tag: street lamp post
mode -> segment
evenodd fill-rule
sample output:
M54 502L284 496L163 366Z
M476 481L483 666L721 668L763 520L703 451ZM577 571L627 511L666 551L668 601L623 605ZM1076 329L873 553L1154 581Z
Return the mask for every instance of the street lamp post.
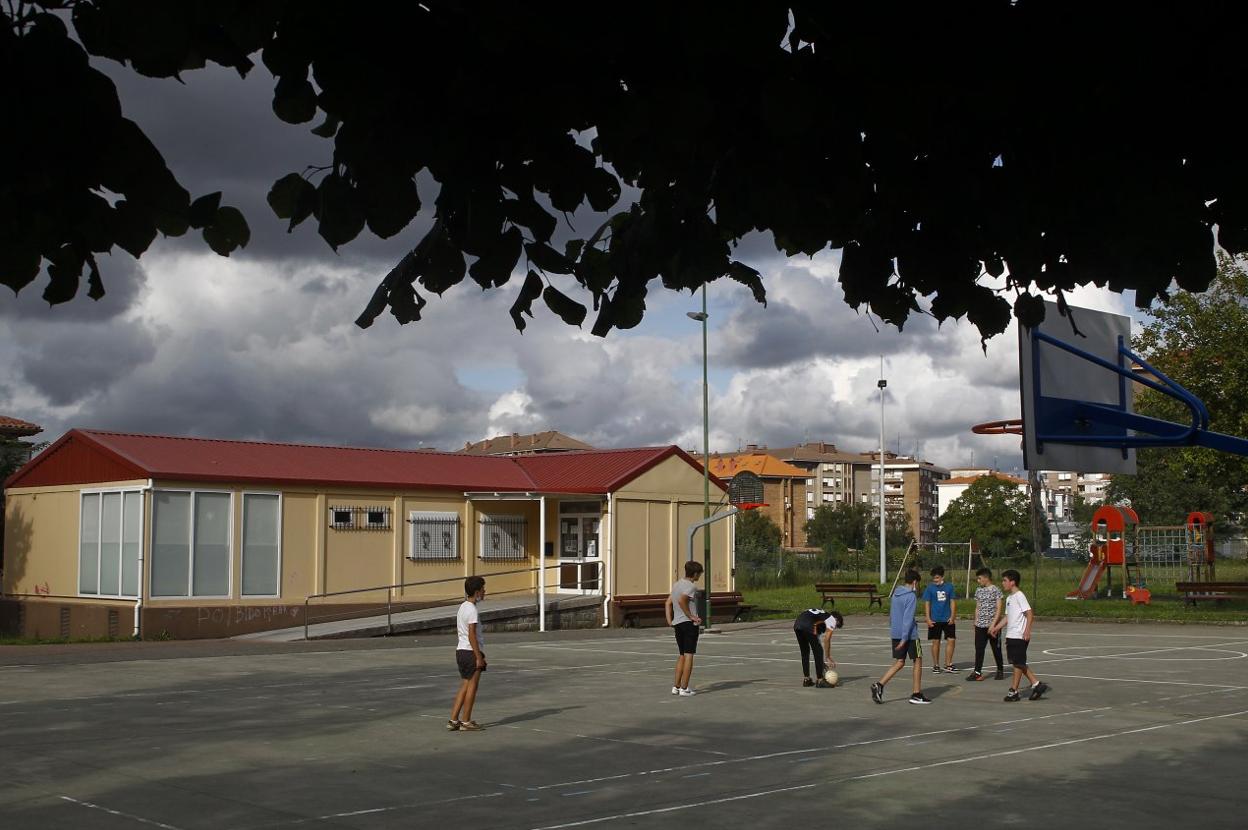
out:
M880 583L884 583L886 579L886 555L885 508L884 482L885 474L884 441L884 391L888 383L883 377L883 360L881 356L881 376L877 383L880 397L880 431L879 454L879 474L878 478L879 494L879 537L880 559Z
M702 370L703 436L704 500L704 520L710 518L709 493L709 410L707 352L707 322L706 287L705 282L702 286L702 307L700 312L686 312L689 318L701 323L702 333ZM704 596L703 629L710 629L711 623L712 563L710 529L709 525L703 529L704 549L704 570L706 590Z

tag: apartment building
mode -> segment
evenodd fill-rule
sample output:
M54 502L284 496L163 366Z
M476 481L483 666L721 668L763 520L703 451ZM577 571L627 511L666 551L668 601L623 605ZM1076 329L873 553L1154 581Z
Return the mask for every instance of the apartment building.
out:
M938 519L940 510L938 484L951 476L948 469L913 457L894 454L886 451L884 455L884 492L885 510L889 512L904 510L908 518L912 535L918 543L936 542L938 533ZM855 492L857 500L877 504L879 497L879 451L859 453L860 462L855 468Z

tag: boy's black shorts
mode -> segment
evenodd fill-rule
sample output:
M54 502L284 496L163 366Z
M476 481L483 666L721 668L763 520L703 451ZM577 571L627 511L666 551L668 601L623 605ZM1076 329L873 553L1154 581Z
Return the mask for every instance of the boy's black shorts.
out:
M908 640L892 639L892 658L895 660L905 660L908 655L911 660L917 660L921 654L919 647L919 643L918 639Z
M456 649L456 662L460 676L464 679L471 679L478 670L476 666L475 655L472 650L460 650ZM481 655L484 661L485 654L482 650ZM480 672L486 669L481 667Z
M1025 668L1027 665L1027 653L1029 641L1022 639L1006 639L1006 651L1008 660L1014 667Z
M699 629L696 623L689 621L684 621L673 626L675 636L679 654L696 654L697 643L699 635Z
M935 622L932 626L928 628L928 640L941 640L942 633L947 640L956 639L956 624L953 620L943 622Z

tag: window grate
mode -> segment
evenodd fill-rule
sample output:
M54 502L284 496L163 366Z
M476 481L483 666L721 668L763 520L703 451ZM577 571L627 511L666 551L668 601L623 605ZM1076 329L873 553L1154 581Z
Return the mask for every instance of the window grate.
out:
M389 506L330 506L328 510L328 524L332 529L347 531L353 530L362 531L387 531L392 529L392 512Z
M408 520L411 527L411 542L407 558L414 561L443 561L459 559L459 518L457 514L452 513L412 511Z
M517 561L526 559L525 544L527 521L524 516L500 515L483 515L480 520L481 532L480 559L490 561Z

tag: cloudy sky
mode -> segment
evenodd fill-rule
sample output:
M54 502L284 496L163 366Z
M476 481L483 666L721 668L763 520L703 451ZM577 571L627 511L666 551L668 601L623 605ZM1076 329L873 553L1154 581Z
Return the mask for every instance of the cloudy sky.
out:
M539 302L523 336L506 314L521 280L484 294L470 280L431 300L422 321L401 328L387 312L367 331L353 324L381 276L421 237L428 215L388 242L365 235L335 255L307 222L289 236L264 201L274 179L329 160L330 143L277 120L270 110L272 79L260 64L245 81L232 72L212 68L186 75L187 85L138 77L105 60L96 62L118 82L124 110L148 132L192 197L222 189L224 202L242 208L253 230L250 246L226 260L212 253L197 235L158 241L138 263L122 251L100 260L108 294L98 303L84 297L51 309L41 299L42 279L17 297L0 295L0 413L40 423L50 441L71 427L343 445L454 449L489 435L557 429L603 448L674 443L692 449L702 445L700 327L685 316L700 300L655 287L642 325L601 339L563 324ZM889 384L885 410L887 446L947 466L996 463L1007 471L1022 463L1015 439L972 436L971 424L1019 415L1016 335L1011 331L990 341L985 355L974 327L915 317L901 333L845 306L837 281L838 253L786 259L762 236L744 241L736 256L763 272L770 304L763 309L741 285L723 279L709 287L710 448L724 452L752 442L774 446L823 439L847 450L863 451L878 445L880 355ZM1074 297L1075 304L1131 314L1132 297L1087 288ZM421 200L431 206L434 185L424 182Z

